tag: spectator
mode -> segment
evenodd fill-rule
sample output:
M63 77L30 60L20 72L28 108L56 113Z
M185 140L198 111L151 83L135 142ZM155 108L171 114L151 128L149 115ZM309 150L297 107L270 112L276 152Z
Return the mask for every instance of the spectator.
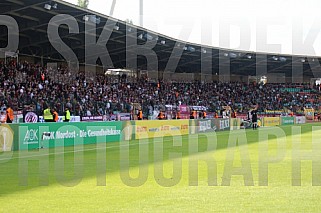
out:
M150 116L157 107L164 108L165 105L170 105L177 106L181 104L192 106L205 106L209 112L217 112L222 110L224 106L230 106L237 113L246 113L252 106L253 101L259 104L258 112L269 110L282 110L284 106L295 113L304 107L308 106L317 109L320 107L319 101L320 95L319 87L310 88L309 84L249 84L237 82L233 83L225 83L217 82L207 83L193 82L195 83L161 82L157 83L149 82L145 79L134 79L129 76L119 81L118 76L98 75L94 79L90 80L85 78L85 73L81 72L71 75L71 71L62 67L58 70L49 70L40 66L23 62L16 66L11 63L5 64L0 64L0 105L5 106L6 104L11 105L13 110L22 110L27 106L33 106L39 115L44 109L44 103L48 103L50 107L56 107L59 114L63 114L66 106L76 115L107 115L115 111L122 112L132 112L132 103L136 103L142 106L142 111Z

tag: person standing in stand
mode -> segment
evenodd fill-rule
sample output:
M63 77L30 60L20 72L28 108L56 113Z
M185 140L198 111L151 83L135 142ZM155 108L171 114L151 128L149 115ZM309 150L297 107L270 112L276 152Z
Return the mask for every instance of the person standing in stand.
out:
M8 108L6 110L6 123L12 123L14 119L14 113L11 107L9 105Z
M232 115L231 116L232 118L236 118L237 116L236 110L232 110Z
M201 111L199 111L198 115L198 119L202 119L203 117L203 112Z
M70 112L68 107L65 108L64 117L64 122L69 122L70 120Z
M190 119L194 119L193 112L191 110L190 115Z
M52 109L53 118L53 122L58 122L59 118L59 116L56 110L54 109Z
M202 114L203 119L206 119L207 115L205 111L203 109Z
M192 108L190 112L190 119L195 119L196 117L196 111Z
M176 115L176 119L180 119L181 115L180 117L180 111L177 111Z
M0 120L1 123L6 123L6 118L7 116L4 111L1 111Z
M53 122L53 116L52 111L49 106L45 105L44 108L45 108L43 112L43 117L45 122Z
M141 109L138 111L138 112L137 116L138 120L143 120L143 113Z
M160 111L157 118L160 120L163 120L165 117L164 113L161 111Z

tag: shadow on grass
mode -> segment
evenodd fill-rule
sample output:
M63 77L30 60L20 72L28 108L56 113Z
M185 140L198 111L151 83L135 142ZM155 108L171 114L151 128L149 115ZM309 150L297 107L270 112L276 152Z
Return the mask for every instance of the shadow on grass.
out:
M113 173L123 171L120 165L122 161L129 161L130 168L134 168L141 165L154 164L162 161L155 159L155 143L160 143L160 138L153 139L133 140L129 142L129 155L127 159L123 159L119 152L127 147L123 142L114 142L99 144L84 145L84 151L77 146L55 148L45 150L41 150L13 152L13 158L6 162L0 160L0 197L4 195L32 189L39 187L45 187L56 184L73 186L80 182L72 180L75 173L74 164L83 169L83 174L79 174L79 180L100 176L104 178ZM169 160L168 153L173 152L180 153L182 157L189 156L189 144L195 136L199 138L198 149L200 153L207 151L213 151L228 148L229 131L224 131L215 133L203 133L190 137L187 135L182 136L166 137L163 138L163 161ZM247 139L247 144L258 143L259 133L264 128L256 130L249 129L245 131ZM57 182L57 162L64 172L58 174L67 176L65 182ZM216 149L208 149L208 139L214 139L216 134L217 144ZM312 125L301 125L301 133L303 134L312 131ZM280 127L284 132L286 136L292 136L291 126L284 126ZM24 165L28 162L28 170L24 170L24 174L19 171L19 166ZM174 146L173 140L178 138L182 140L181 146ZM43 161L47 161L48 171L41 171ZM146 152L142 153L139 144L142 143L147 147ZM139 154L145 156L148 160L142 163L139 158ZM27 186L21 186L21 180L26 180ZM235 133L242 133L242 130L235 130ZM44 174L44 182L41 182L42 179L41 174ZM269 133L273 136L273 127ZM56 150L63 150L57 155ZM317 127L321 124L313 124ZM80 161L83 156L83 162ZM97 160L102 158L102 161Z

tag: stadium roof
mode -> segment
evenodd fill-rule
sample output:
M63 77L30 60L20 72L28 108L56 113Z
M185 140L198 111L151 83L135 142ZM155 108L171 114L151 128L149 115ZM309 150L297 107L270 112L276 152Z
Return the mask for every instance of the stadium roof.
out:
M63 60L62 56L52 45L49 41L47 30L49 21L55 16L59 14L67 14L72 16L77 20L79 27L79 34L70 34L67 26L61 25L59 31L60 37L76 54L80 63L85 63L85 20L84 16L95 15L98 21L97 28L97 40L100 35L108 19L117 22L117 28L113 27L111 36L107 43L108 50L115 68L130 68L126 62L126 34L138 39L138 44L143 44L148 40L157 39L155 47L152 49L156 52L158 61L158 69L175 72L199 73L210 74L222 73L225 70L230 70L230 74L247 75L256 75L256 70L260 73L284 73L288 77L292 76L293 67L304 71L304 75L310 77L320 77L320 68L319 59L315 58L314 59L303 56L298 56L267 54L230 50L188 43L184 41L177 40L130 24L131 29L138 29L130 32L124 21L121 21L93 11L84 9L63 1L25 0L2 0L0 4L1 15L8 15L14 18L17 22L19 26L19 53L43 58L45 62L56 60ZM7 43L7 30L3 25L0 29L0 47L5 47ZM137 61L138 69L147 70L147 61L145 57L139 56ZM171 64L176 69L172 70L166 69L167 64ZM312 74L311 67L313 68L314 75ZM177 67L174 61L177 60ZM97 64L102 64L99 60Z

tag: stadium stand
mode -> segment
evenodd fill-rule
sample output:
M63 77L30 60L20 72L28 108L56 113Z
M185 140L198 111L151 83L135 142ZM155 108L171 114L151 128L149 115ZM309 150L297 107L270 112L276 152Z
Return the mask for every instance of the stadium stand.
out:
M62 115L65 107L69 107L73 115L79 116L104 115L114 112L131 112L131 103L137 103L141 105L146 117L150 114L150 109L159 108L163 108L167 105L172 105L177 106L182 104L190 106L205 106L209 112L220 112L224 106L229 106L238 113L245 113L257 104L259 108L259 112L278 110L283 110L284 107L294 112L302 111L304 107L319 109L320 92L312 86L308 84L260 84L252 83L248 84L236 82L232 83L227 83L215 82L211 83L197 82L188 83L176 82L151 82L146 78L141 78L136 80L106 75L97 75L93 82L86 82L85 73L79 72L71 84L66 84L65 81L60 82L55 79L46 68L24 62L17 64L11 62L8 64L0 63L0 76L1 82L0 94L1 106L11 105L14 110L23 110L28 109L36 112L41 115L45 103L57 109L59 114ZM64 68L54 71L62 77L68 78L70 72Z
M135 115L134 109L141 106L144 114L144 118L149 117L154 109L163 110L168 106L177 106L181 104L189 106L202 106L209 112L216 112L220 115L225 106L229 106L238 113L245 113L257 104L259 112L276 111L290 111L299 114L306 107L319 110L320 92L311 79L317 77L318 72L313 69L319 66L321 59L305 56L277 55L270 53L258 53L246 51L238 51L198 45L175 39L89 10L85 10L63 1L55 1L55 6L48 10L48 2L44 0L4 0L3 14L14 18L19 26L19 45L18 50L10 50L13 55L17 53L20 59L18 63L5 59L0 66L0 75L1 81L0 96L1 106L11 105L14 110L31 110L41 116L45 103L57 109L59 116L63 114L65 107L70 108L72 114L77 116L108 115L117 112L123 112ZM59 36L76 56L82 68L75 73L60 65L56 68L48 68L50 63L68 63L63 58L60 51L54 48L48 36L48 28L53 25L52 18L62 14L66 14L74 19L79 27L79 33L69 33L69 28L61 24L59 30ZM111 34L105 44L112 63L106 67L102 62L107 52L95 50L93 64L86 64L86 46L86 36L92 35L86 31L86 26L88 15L93 15L100 21L95 23L98 38L106 28ZM138 73L135 78L118 76L109 76L102 72L93 72L94 77L88 78L84 65L95 67L103 67L103 71L113 64L113 68L128 69ZM248 77L257 77L257 70L261 65L266 67L266 75L271 83L263 85L248 81ZM8 33L3 26L0 30L0 45L5 47ZM148 69L146 57L154 57L153 65L157 64L156 70ZM128 54L146 48L146 56L139 55L127 58ZM127 39L133 39L138 45L128 46ZM145 44L151 41L155 42L155 46L152 50ZM304 84L283 83L285 82L309 82ZM149 74L145 77L140 75L140 70ZM297 76L296 70L302 71L302 76ZM134 61L138 63L134 65L129 64ZM153 72L154 78L149 79ZM172 68L169 64L175 64Z

